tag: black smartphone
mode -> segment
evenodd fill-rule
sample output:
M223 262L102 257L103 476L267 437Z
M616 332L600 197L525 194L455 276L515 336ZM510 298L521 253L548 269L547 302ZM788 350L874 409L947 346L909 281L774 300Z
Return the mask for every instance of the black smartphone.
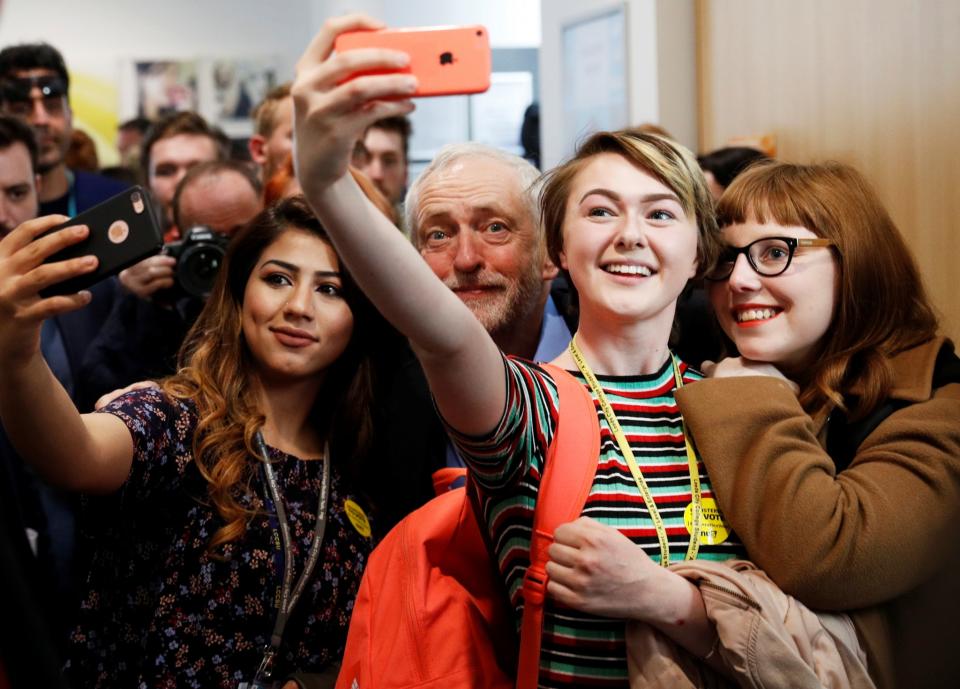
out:
M100 260L95 271L51 285L40 292L43 297L76 293L160 251L162 244L162 237L148 193L141 186L134 186L79 214L70 220L46 232L44 236L70 226L85 225L89 227L89 235L84 241L66 248L47 258L46 263L56 262L83 256L94 255Z

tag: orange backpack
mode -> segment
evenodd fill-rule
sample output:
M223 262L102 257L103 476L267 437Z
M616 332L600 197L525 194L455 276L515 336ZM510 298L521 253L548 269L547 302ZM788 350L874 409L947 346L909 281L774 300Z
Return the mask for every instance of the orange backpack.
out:
M522 586L524 605L520 637L519 664L512 666L517 654L514 616L467 490L475 490L472 485L446 492L404 518L373 551L363 576L350 623L345 652L335 689L533 689L537 686L548 546L558 525L577 519L582 511L594 477L599 453L599 430L594 403L582 384L567 372L550 365L543 365L558 386L560 418L548 453L535 510L529 567Z

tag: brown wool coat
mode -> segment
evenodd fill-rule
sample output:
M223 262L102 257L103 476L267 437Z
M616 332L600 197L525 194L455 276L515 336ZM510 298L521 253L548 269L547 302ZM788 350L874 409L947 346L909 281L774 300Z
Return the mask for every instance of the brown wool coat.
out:
M787 593L814 609L850 612L868 656L870 671L880 689L957 687L960 647L955 621L960 619L960 434L960 383L930 390L935 357L946 340L939 338L894 357L894 398L913 403L889 416L864 440L848 469L839 475L817 438L823 426L806 415L785 382L763 376L704 380L675 392L681 411L706 465L718 504L746 547L749 557Z

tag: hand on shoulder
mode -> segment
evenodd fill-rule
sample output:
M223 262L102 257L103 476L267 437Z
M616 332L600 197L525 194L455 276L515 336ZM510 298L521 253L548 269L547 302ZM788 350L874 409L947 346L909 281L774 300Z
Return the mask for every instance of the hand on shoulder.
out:
M105 394L98 399L95 404L95 410L101 410L116 399L125 394L134 391L152 388L160 388L159 383L150 380L133 383L123 388L113 390Z
M772 364L749 360L742 357L728 357L716 363L708 360L703 362L701 369L705 376L709 378L740 377L760 376L776 378L788 384L796 395L799 391L799 387L796 383L784 376L782 372Z

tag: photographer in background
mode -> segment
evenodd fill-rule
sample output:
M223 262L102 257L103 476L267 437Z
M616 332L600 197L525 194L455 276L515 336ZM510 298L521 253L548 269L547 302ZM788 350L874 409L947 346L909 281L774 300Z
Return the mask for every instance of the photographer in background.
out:
M161 224L165 232L176 235L173 211L173 199L176 188L190 169L204 162L228 159L230 142L223 132L210 124L197 112L185 111L172 114L160 119L148 130L142 146L141 159L141 173L162 213ZM166 239L179 238L175 236Z
M182 238L174 220L173 202L176 189L190 169L205 162L227 160L230 142L221 131L212 126L196 112L186 111L172 114L158 120L148 131L142 146L141 163L141 174L156 204L165 241L173 241ZM124 289L142 299L151 299L156 291L171 287L174 282L175 259L163 254L150 257L120 272L119 280Z
M170 263L169 275L157 281L148 299L129 292L120 296L100 334L88 350L81 374L91 395L89 402L93 402L102 394L140 380L173 374L176 354L184 337L201 310L225 249L228 237L245 225L262 210L260 182L247 166L235 161L212 161L199 164L189 170L178 185L172 198L172 213L178 227L183 228L183 239L166 244L163 255L146 260L161 258Z

